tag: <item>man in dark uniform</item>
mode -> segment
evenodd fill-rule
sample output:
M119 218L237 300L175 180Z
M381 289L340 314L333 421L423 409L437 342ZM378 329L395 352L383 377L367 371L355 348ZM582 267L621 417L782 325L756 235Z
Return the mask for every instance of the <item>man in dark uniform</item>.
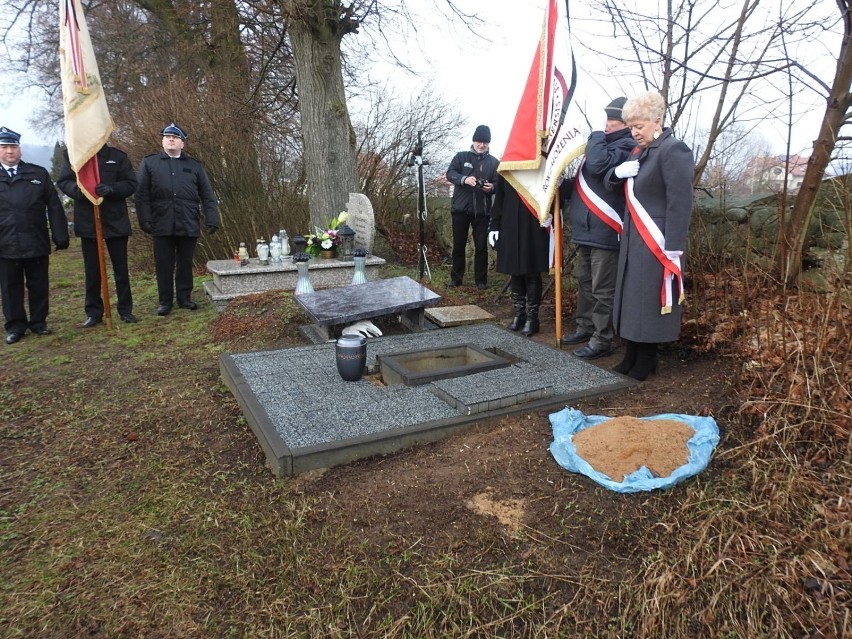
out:
M126 201L136 190L136 174L126 153L116 148L105 144L96 154L101 182L95 187L95 193L104 198L99 208L103 239L112 262L117 300L116 308L122 320L128 323L135 323L138 319L132 314L133 305L128 267L127 249L131 228ZM64 156L64 162L57 184L61 191L74 200L74 233L80 238L84 264L85 284L85 298L84 307L86 318L82 325L86 329L101 323L104 310L104 301L101 294L101 277L93 205L78 186L76 172L71 168L67 152Z
M201 208L208 233L214 233L219 227L219 218L217 201L206 172L198 161L183 153L187 134L172 122L161 131L163 151L144 157L138 171L138 186L135 199L140 229L152 236L159 301L157 314L163 316L170 314L175 298L179 307L195 311L198 305L192 301L193 277L192 271L194 250L201 231Z
M487 238L493 195L498 177L497 170L499 160L488 153L492 134L488 126L480 125L474 131L472 149L456 153L446 173L447 180L455 185L451 203L452 232L453 236L452 268L449 286L461 286L465 270L467 241L469 229L473 229L474 255L474 278L477 287L482 290L487 287L487 269L488 265Z
M6 344L13 344L22 339L28 329L37 335L49 335L51 331L46 322L49 310L49 261L51 238L57 250L68 249L69 239L67 219L55 188L45 168L21 161L20 134L0 126L0 292L5 320ZM30 312L28 320L24 302L26 286Z

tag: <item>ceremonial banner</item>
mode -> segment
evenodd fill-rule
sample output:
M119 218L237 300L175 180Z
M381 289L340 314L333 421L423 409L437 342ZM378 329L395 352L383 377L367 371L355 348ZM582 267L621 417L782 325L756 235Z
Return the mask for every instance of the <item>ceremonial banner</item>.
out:
M589 132L586 119L580 111L575 100L577 84L576 66L570 42L567 0L548 0L543 29L520 102L498 170L502 177L510 182L543 225L546 221L558 189L559 177L568 164L583 153Z
M110 116L87 26L79 0L60 0L59 24L60 42L60 62L66 143L70 164L77 175L78 186L93 204L100 204L102 198L96 195L94 190L99 181L96 153L108 140L115 127Z

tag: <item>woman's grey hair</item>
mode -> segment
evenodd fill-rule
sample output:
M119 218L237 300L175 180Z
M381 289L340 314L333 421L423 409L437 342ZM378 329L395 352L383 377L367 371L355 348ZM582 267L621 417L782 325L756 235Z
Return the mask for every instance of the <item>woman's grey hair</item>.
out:
M629 99L625 104L622 112L625 121L636 120L643 120L652 121L658 118L662 121L665 110L665 102L662 96L656 91L649 91L637 95Z

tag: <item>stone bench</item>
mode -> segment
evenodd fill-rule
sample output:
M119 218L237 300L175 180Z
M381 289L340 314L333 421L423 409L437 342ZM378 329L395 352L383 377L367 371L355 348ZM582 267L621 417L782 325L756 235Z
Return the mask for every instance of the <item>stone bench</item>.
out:
M425 307L435 305L443 298L406 275L392 278L372 281L361 284L328 289L295 296L297 302L314 323L311 328L314 335L307 335L313 341L327 341L334 338L345 325L361 320L367 320L385 315L399 314L400 323L414 333L426 329L424 314Z
M218 311L223 310L229 301L237 296L261 293L271 290L294 290L298 277L296 266L291 260L274 264L262 265L253 257L245 267L232 260L211 260L207 262L207 271L213 278L204 282L203 286L206 294ZM309 263L311 284L316 288L345 286L351 282L354 270L354 262L334 259L322 259L312 258ZM377 256L368 256L365 263L365 270L368 280L380 278L379 269L386 261Z

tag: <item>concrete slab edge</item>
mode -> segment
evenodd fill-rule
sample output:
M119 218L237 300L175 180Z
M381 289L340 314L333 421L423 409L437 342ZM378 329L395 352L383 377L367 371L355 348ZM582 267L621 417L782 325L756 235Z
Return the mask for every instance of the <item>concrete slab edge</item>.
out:
M289 448L281 438L262 406L256 399L248 384L230 355L223 354L219 356L220 364L220 373L223 379L240 406L248 424L261 446L266 457L267 465L276 477L294 475L293 462L293 457Z

